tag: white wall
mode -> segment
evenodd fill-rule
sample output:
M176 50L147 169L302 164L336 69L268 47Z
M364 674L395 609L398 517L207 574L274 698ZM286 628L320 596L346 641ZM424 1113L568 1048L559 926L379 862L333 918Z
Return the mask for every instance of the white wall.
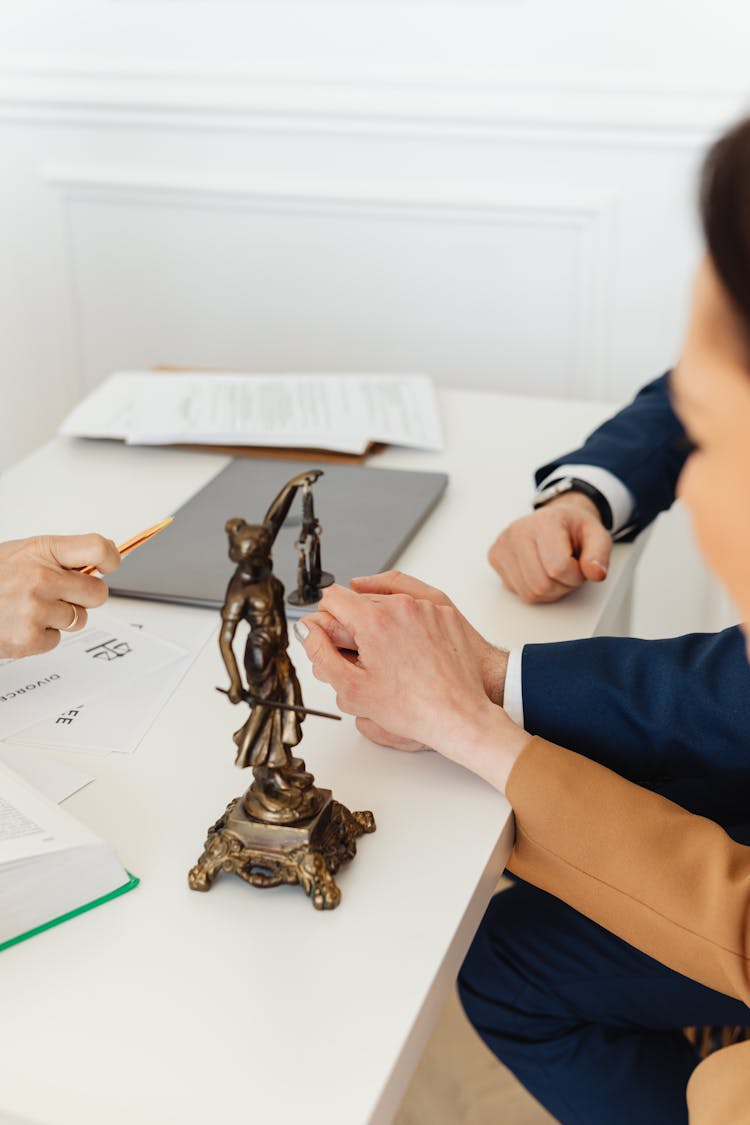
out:
M634 0L619 7L596 0L488 0L484 3L254 3L250 0L5 0L0 6L0 374L4 403L3 464L49 433L73 399L113 368L171 362L263 369L423 369L444 383L619 400L671 362L678 346L688 275L698 247L693 211L695 169L706 142L745 103L750 7L744 2Z

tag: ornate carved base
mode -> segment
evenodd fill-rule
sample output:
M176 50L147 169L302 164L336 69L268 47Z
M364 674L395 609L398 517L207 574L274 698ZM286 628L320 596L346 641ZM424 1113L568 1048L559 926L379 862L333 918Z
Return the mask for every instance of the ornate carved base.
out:
M373 832L376 828L373 813L365 811L351 812L332 798L330 790L319 790L326 801L319 813L305 822L289 825L267 824L248 816L241 796L231 803L223 815L209 831L202 855L189 873L188 880L192 890L208 891L220 871L232 872L254 886L263 888L287 884L300 884L317 910L334 909L339 903L342 895L332 875L356 854L356 839L363 834Z

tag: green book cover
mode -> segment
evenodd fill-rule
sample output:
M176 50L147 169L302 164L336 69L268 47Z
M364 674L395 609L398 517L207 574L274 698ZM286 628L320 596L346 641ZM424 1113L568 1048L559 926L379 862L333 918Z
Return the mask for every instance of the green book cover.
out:
M81 906L76 908L0 944L0 952L23 941L107 902L129 891L138 885L140 879L128 872L128 881L114 890Z

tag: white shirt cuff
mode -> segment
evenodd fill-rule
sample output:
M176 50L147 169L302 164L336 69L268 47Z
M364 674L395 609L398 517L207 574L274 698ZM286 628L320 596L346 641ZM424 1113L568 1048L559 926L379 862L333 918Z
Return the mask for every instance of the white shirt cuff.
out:
M613 536L630 523L635 505L634 499L629 489L615 474L601 467L583 464L565 464L558 467L539 484L537 491L541 491L554 481L567 477L576 477L598 489L606 499L612 512L613 524L610 532Z
M522 690L522 657L523 647L509 650L504 691L503 707L510 718L520 726L524 727L524 720Z

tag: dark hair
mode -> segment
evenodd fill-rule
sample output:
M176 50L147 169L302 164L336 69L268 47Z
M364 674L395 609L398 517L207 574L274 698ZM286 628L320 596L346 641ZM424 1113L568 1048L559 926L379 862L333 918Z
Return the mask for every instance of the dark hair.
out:
M733 301L746 328L750 333L750 118L741 121L725 134L711 147L704 161L700 187L700 206L702 222L709 252L716 271Z

